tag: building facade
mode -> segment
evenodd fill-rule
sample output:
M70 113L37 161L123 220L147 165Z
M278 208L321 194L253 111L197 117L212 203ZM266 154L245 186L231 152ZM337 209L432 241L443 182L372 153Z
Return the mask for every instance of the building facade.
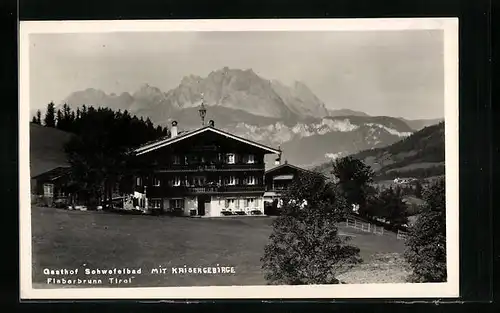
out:
M273 168L265 172L265 185L266 191L264 197L265 202L273 203L275 200L279 200L283 194L293 182L297 176L301 173L309 173L318 174L291 164L285 161L286 162Z
M281 151L234 135L216 128L214 122L193 131L178 133L176 121L172 125L170 137L146 144L134 150L134 163L133 191L135 196L146 210L153 213L171 213L176 215L214 217L230 215L260 215L264 213L265 171L264 155L269 154L281 155Z
M70 167L57 167L39 174L31 178L31 200L33 204L49 206L53 206L55 201L64 199L65 201L72 190L68 186L70 181L69 179Z

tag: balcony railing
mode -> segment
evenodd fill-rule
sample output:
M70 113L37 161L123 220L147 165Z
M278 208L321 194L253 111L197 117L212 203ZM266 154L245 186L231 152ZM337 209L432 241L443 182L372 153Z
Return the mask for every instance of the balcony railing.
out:
M254 171L264 170L265 166L264 164L250 164L244 163L228 164L219 163L215 164L200 164L178 165L171 165L161 168L155 170L155 172L196 172L219 171L249 171L256 170Z
M237 185L215 186L177 186L155 187L147 187L147 196L164 197L169 196L204 194L231 193L265 192L265 186L261 185Z

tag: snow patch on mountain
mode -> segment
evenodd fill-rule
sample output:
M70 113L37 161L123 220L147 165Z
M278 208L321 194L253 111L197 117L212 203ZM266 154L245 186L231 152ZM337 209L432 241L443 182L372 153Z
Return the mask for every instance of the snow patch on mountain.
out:
M343 156L344 154L343 152L339 152L337 153L327 153L326 152L325 157L332 160L335 160Z
M400 132L392 128L390 128L384 125L373 123L366 123L365 125L373 127L377 127L383 129L389 133L393 135L395 135L399 137L407 137L411 135L413 133L411 132Z
M319 135L325 135L331 133L349 133L358 131L362 126L367 132L365 139L368 144L376 145L383 142L379 139L383 137L383 133L394 135L400 137L407 135L407 133L398 131L389 127L380 124L372 123L366 123L354 124L349 118L339 119L324 118L315 123L305 123L299 122L293 126L288 126L281 122L276 123L264 126L258 126L240 122L233 126L224 128L227 131L232 132L238 135L252 140L274 145L278 145L292 140Z

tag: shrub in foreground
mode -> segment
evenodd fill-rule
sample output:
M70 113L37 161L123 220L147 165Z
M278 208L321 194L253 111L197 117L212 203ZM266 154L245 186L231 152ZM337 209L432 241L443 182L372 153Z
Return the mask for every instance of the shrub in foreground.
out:
M423 195L425 202L421 213L415 223L409 229L408 238L406 241L405 259L409 264L413 272L409 279L412 282L444 282L447 278L446 255L446 234L445 189L445 183L444 179L440 179L425 190Z
M339 284L338 274L346 271L353 266L361 262L358 248L347 243L349 239L340 237L338 233L337 223L342 220L348 207L346 201L332 184L326 183L323 177L312 174L300 176L292 185L283 197L282 214L274 221L273 230L269 242L266 246L262 260L266 279L271 284L297 285L302 284Z

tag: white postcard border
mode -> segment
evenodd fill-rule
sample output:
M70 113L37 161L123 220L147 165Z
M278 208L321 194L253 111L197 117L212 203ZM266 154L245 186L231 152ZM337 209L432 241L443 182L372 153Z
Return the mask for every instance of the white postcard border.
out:
M20 81L19 90L19 129L20 251L20 296L22 300L37 299L243 299L288 299L323 298L328 299L351 298L447 298L459 296L459 274L458 157L458 18L391 18L387 19L281 19L255 20L171 20L167 21L153 20L131 21L24 21L20 23L19 54ZM185 31L339 31L406 30L410 29L442 29L444 33L445 99L445 157L447 213L447 264L448 278L446 283L404 284L358 284L336 285L284 286L227 286L193 287L130 288L84 288L32 289L32 252L29 153L29 124L30 120L29 99L29 35L36 33L146 32Z

